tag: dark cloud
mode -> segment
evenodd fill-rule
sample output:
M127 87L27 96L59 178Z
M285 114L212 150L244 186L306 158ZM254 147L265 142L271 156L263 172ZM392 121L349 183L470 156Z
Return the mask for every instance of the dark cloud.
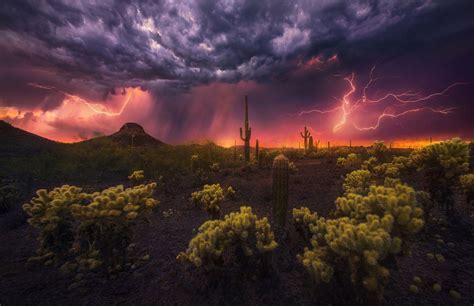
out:
M385 63L380 67L389 73L413 75L409 67L426 58L425 66L448 72L437 80L443 82L451 76L474 77L467 67L474 62L470 55L474 49L473 37L474 33L474 2L469 0L438 1L430 0L408 0L404 1L372 0L279 1L275 0L218 1L212 0L186 1L127 1L5 0L0 3L0 61L4 63L0 71L0 106L37 106L45 110L55 108L60 102L60 96L27 85L33 82L46 84L85 98L99 100L116 93L114 88L142 87L158 95L174 95L189 91L193 87L218 81L232 83L248 80L266 83L267 95L278 105L275 109L288 109L284 104L291 101L296 109L317 103L324 104L345 84L334 85L333 75L337 73L366 72L373 63ZM339 57L337 63L320 69L303 70L304 63L316 58L326 61L335 54ZM431 74L420 72L418 77L429 81ZM175 104L174 109L179 111L183 107ZM320 89L314 93L315 85ZM428 87L436 84L427 82Z

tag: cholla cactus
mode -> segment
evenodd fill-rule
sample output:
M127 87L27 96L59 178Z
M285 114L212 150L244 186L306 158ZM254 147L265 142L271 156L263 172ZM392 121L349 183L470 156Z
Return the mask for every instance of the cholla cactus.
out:
M368 150L368 153L374 157L376 157L378 161L379 161L383 162L387 160L387 155L388 149L385 145L383 141L375 141L372 145Z
M403 184L398 184L394 187L376 186L371 186L368 195L364 196L351 193L344 197L339 197L336 201L336 214L339 216L346 216L359 221L364 221L371 215L379 215L381 218L390 215L392 219L391 224L394 228L397 235L411 235L416 233L424 226L423 214L423 210L416 200L416 194L413 188Z
M374 179L372 174L367 170L355 170L346 175L343 184L343 188L346 195L352 193L356 194L365 195L369 192L369 187L374 183Z
M192 172L196 172L199 168L199 156L196 154L191 156L191 168Z
M227 190L226 188L226 194L225 196L230 199L235 198L235 193L236 193L235 189L231 186L228 186Z
M72 262L64 267L65 271L78 268L89 269L96 269L104 263L110 268L120 266L128 259L126 250L132 237L132 227L139 217L146 216L159 202L150 197L157 185L153 183L146 185L141 185L126 189L121 185L90 194L82 192L81 188L66 185L56 188L49 192L45 190L37 190L37 196L29 204L25 204L23 208L30 217L28 222L40 230L40 237L41 245L40 254L48 260L44 264L52 264L52 258L59 258L72 251L76 257L77 263ZM73 244L78 246L72 248Z
M145 176L144 177L144 172L143 170L139 170L137 171L133 171L131 175L128 176L128 179L132 181L140 181L144 180Z
M340 157L337 160L337 165L346 169L354 170L360 167L362 162L360 156L354 153L349 153L346 158Z
M460 182L466 196L467 202L470 203L474 201L474 174L465 174L467 175L460 176Z
M300 226L307 226L307 230L312 235L311 242L312 248L306 248L303 254L297 256L298 261L302 264L317 283L331 281L333 274L338 273L344 274L350 271L350 278L355 285L362 287L369 291L381 294L390 274L388 269L382 265L383 260L389 256L400 253L406 246L407 239L420 231L424 223L423 216L423 211L416 202L414 190L408 186L399 184L394 188L379 186L371 186L369 194L365 196L350 194L346 197L338 198L336 202L337 209L336 213L337 219L328 219L321 217L305 208L297 209L293 211L294 222ZM341 262L346 262L350 269L341 268Z
M369 159L364 161L361 166L362 170L368 170L368 171L373 173L375 172L374 169L379 163L376 157L370 157Z
M296 166L294 162L289 162L288 166L290 173L296 173L298 172L298 168Z
M417 167L417 171L422 172L427 186L427 190L431 195L434 201L441 205L445 205L447 211L450 211L454 203L452 196L454 186L458 180L460 175L468 171L469 167L469 145L458 138L455 138L450 140L427 146L412 154L413 164Z
M215 218L219 218L220 207L225 197L223 188L219 184L207 185L206 183L201 191L193 192L191 196L192 201L197 205L201 205L205 211Z
M209 269L222 263L224 252L228 250L242 250L244 255L248 257L267 254L274 250L278 245L274 239L274 236L267 218L258 219L256 215L252 213L251 207L240 207L240 212L230 214L225 216L223 220L214 220L208 221L201 225L196 236L190 242L187 250L181 253L177 256L177 260L184 263L190 263L198 267L203 267Z
M40 235L38 239L41 244L39 251L39 255L51 253L56 257L62 257L69 251L74 241L74 234L73 230L74 224L74 219L71 210L71 205L79 205L89 198L89 194L83 193L81 188L67 185L55 188L49 192L45 189L41 189L36 192L37 196L32 199L30 203L23 205L23 209L29 217L28 223L40 231Z
M221 169L220 168L219 163L213 163L210 168L211 168L212 171L217 172Z

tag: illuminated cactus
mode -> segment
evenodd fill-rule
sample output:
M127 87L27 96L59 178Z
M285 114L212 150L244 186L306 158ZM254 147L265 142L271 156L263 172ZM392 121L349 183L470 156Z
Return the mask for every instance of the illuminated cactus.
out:
M289 171L289 160L282 154L281 154L274 158L273 165L273 211L274 219L279 229L283 229L285 225L287 212L288 200Z
M251 131L251 127L249 127L248 112L248 105L247 96L245 96L245 114L244 131L241 126L240 131L240 137L243 142L244 140L244 149L245 161L249 163L250 157L250 147Z
M257 160L259 160L259 141L260 140L256 139L255 155L255 160L259 161Z
M219 217L220 207L225 197L224 191L222 187L218 184L208 185L206 183L201 191L196 191L191 194L191 198L195 205L201 205L205 211L209 213L213 219L218 219Z
M304 148L306 152L308 149L308 141L311 135L311 134L305 125L304 130L304 132L300 132L301 137L304 139Z
M250 207L240 207L240 212L234 212L225 216L223 220L215 220L207 221L199 227L198 234L189 242L188 249L177 256L177 260L182 263L190 263L197 267L203 267L207 269L222 265L225 251L233 250L237 251L236 258L241 261L245 261L245 257L251 257L267 255L273 251L278 245L274 238L274 236L267 218L258 219Z
M451 212L454 203L453 194L453 188L458 181L460 176L469 170L469 144L458 138L449 140L427 146L418 151L414 152L411 156L413 165L417 168L417 171L422 172L425 182L426 189L430 193L433 200L441 206L445 207L447 213Z
M144 175L144 171L142 170L136 170L138 171L133 171L131 175L128 176L128 179L131 181L136 181L136 182L144 180L145 176Z

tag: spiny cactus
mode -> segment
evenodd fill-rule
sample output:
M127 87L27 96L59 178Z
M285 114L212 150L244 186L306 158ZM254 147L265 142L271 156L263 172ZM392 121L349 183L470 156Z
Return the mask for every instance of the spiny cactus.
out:
M289 160L282 154L281 154L274 158L273 165L273 212L274 218L279 229L283 229L285 225L288 203L288 195L289 173Z
M188 249L177 256L177 261L184 263L190 263L198 267L202 267L209 269L223 264L223 258L224 252L231 250L237 250L237 260L246 260L241 257L249 257L268 254L275 249L278 245L274 239L270 224L266 218L260 219L253 213L251 207L240 207L240 212L234 212L224 217L224 220L217 220L207 221L199 227L198 233L189 243Z
M308 148L309 152L314 152L314 143L313 138L311 135L309 138Z
M128 176L128 179L131 181L140 181L144 179L145 178L143 170L136 170L138 171L133 171L131 175Z
M308 149L308 141L311 135L310 131L308 130L306 126L304 126L304 132L300 132L301 137L304 139L304 148L306 152Z
M259 152L260 154L259 147L259 141L260 140L256 139L255 152L255 160L258 161L259 159Z
M337 160L337 165L349 170L353 170L360 167L362 162L360 156L354 153L349 153L346 158L342 157L339 157Z
M245 161L249 163L250 157L250 147L251 131L251 127L249 127L248 112L248 105L247 96L245 96L245 114L244 131L241 126L240 131L240 137L243 142L244 140L244 149Z
M474 202L474 174L468 174L460 176L460 182L464 192L466 196L466 199L468 203Z
M202 205L203 209L211 215L215 219L219 218L220 207L225 197L223 188L219 184L207 185L206 183L201 191L194 192L191 194L191 198L195 205Z
M374 179L372 173L367 170L355 170L346 175L343 184L343 188L346 195L352 193L363 195L366 195L369 191L369 187L374 183Z
M65 185L54 189L49 192L43 189L36 192L38 196L32 199L31 203L23 205L23 209L29 216L28 222L40 230L39 239L41 243L40 256L31 258L31 261L45 260L44 265L50 265L54 261L74 255L74 260L64 267L65 270L93 270L105 265L111 271L123 268L124 263L129 259L127 249L133 236L133 225L142 217L146 216L159 202L151 197L157 184L153 183L146 185L141 185L126 189L121 185L92 193L83 193L79 187Z
M453 139L434 144L424 147L420 150L413 153L411 157L413 161L413 165L417 168L417 171L422 172L425 180L426 189L431 195L434 201L440 205L444 205L447 212L450 212L454 203L453 196L453 190L454 186L458 181L460 175L468 171L469 167L469 145L465 142L458 138Z
M196 154L191 156L191 168L192 172L197 172L195 171L199 170L199 156Z

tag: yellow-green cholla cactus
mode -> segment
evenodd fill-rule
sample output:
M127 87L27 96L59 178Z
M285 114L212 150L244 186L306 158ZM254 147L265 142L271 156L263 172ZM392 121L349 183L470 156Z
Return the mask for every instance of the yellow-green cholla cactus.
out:
M212 215L213 217L217 218L219 215L221 205L224 200L225 196L224 191L220 185L221 184L217 184L207 185L206 183L201 191L193 192L191 196L192 201L197 205L201 205L205 211Z

